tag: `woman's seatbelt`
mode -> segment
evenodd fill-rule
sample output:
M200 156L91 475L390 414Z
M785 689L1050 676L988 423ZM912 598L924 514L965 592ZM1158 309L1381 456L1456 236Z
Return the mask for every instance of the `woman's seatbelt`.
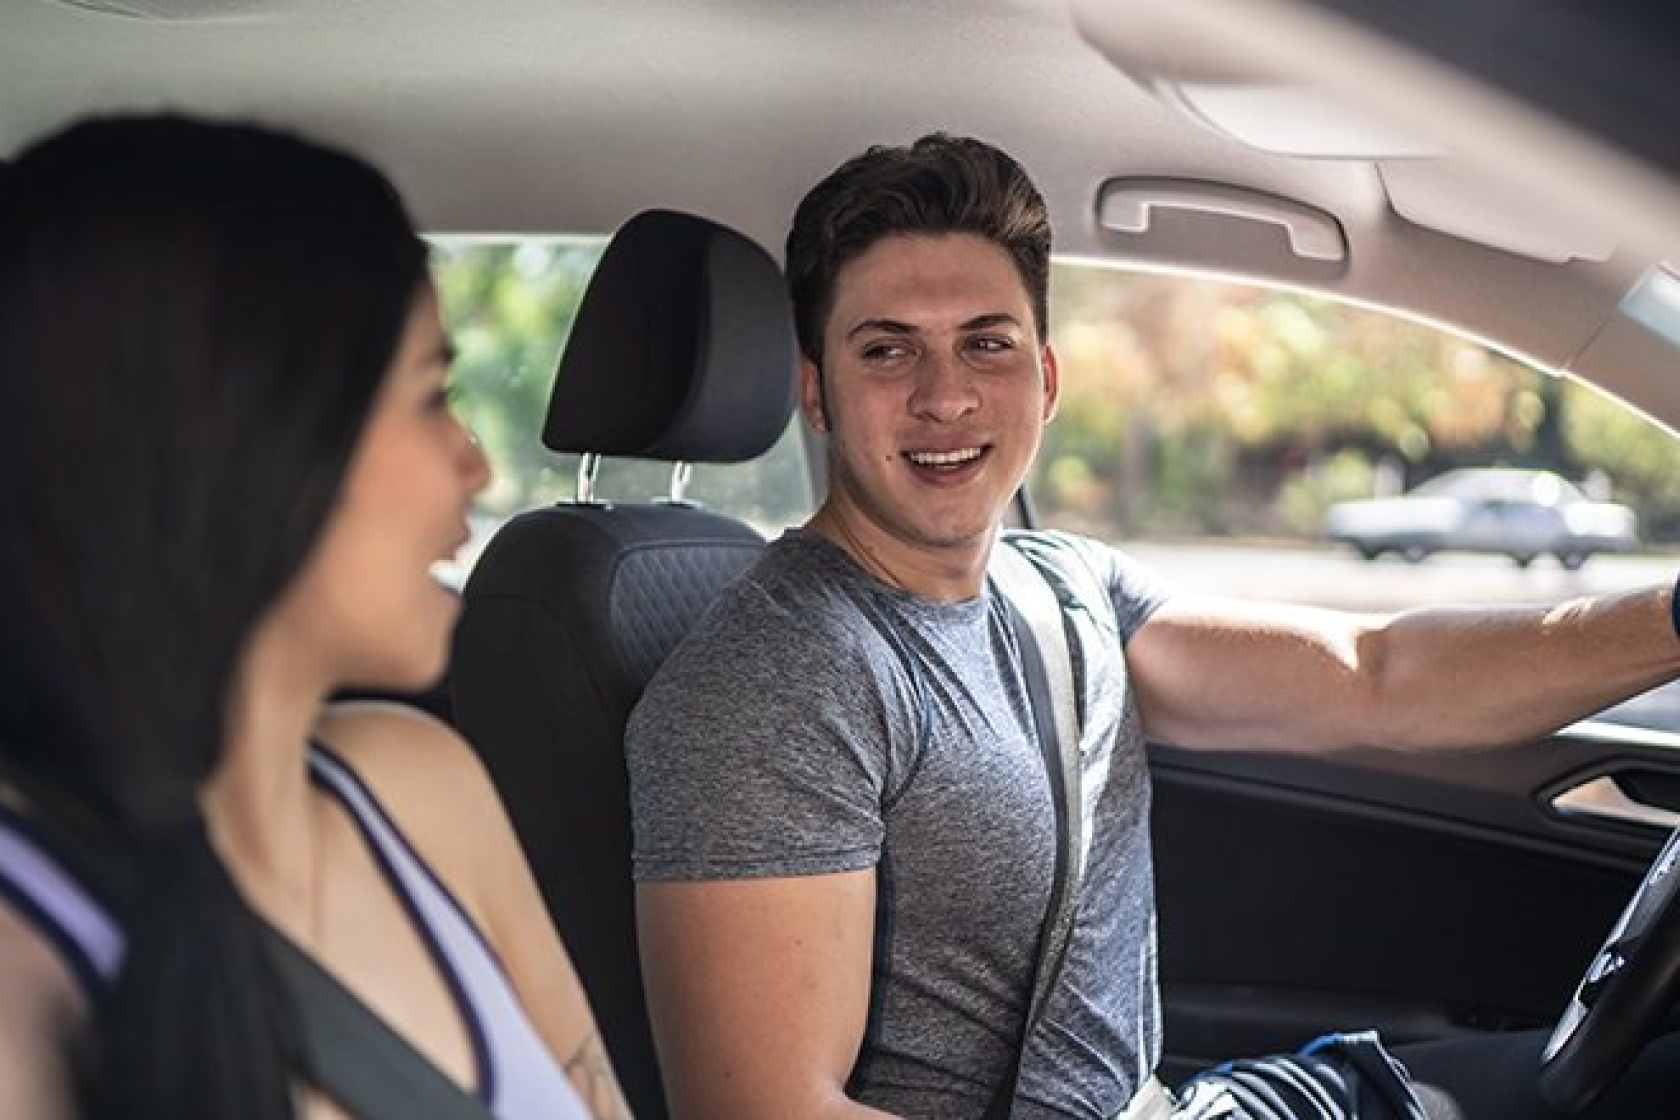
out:
M483 1103L472 1097L395 1032L337 980L284 935L264 921L266 947L278 975L292 995L300 1027L299 1052L291 1056L303 1079L315 1086L359 1120L403 1120L419 1116L432 1120L492 1120L492 1113Z

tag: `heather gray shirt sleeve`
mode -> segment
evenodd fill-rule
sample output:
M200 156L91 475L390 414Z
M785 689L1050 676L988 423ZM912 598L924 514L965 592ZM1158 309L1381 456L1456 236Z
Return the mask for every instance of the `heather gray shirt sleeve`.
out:
M1062 573L1071 588L1084 584L1086 572L1105 589L1113 609L1113 620L1122 643L1129 642L1138 630L1171 595L1169 584L1153 570L1122 552L1104 543L1067 533L1049 531L1011 532L1010 537L1041 562Z
M812 874L870 868L879 860L884 830L881 806L903 769L902 750L915 739L908 686L889 651L872 647L871 635L843 625L844 611L827 612L822 594L805 596L794 618L756 571L732 589L662 669L631 717L626 744L635 822L634 873L639 880L742 878Z

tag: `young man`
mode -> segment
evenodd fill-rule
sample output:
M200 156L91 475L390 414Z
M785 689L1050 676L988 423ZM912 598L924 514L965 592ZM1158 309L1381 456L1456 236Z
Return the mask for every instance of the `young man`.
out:
M638 893L647 984L668 1092L684 1117L980 1117L1018 1051L1057 852L1056 823L1013 630L988 576L1003 514L1033 459L1058 395L1057 359L1045 336L1050 232L1043 200L1013 159L977 141L931 135L907 149L874 149L842 166L803 200L788 240L787 263L802 351L802 413L829 438L830 494L808 525L781 538L670 660L633 717L627 745L635 798ZM1299 750L1371 744L1422 750L1526 741L1680 673L1668 588L1541 609L1415 612L1384 618L1176 597L1125 556L1094 541L1041 532L1016 537L1059 590L1076 636L1091 852L1059 982L1022 1054L1013 1116L1111 1118L1149 1078L1161 1052L1144 742Z

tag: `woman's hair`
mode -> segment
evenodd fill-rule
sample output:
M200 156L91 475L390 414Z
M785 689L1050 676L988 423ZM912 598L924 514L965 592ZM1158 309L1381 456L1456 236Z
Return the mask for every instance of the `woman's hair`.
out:
M84 1108L129 1116L289 1116L290 1014L261 953L257 924L210 845L196 795L221 755L233 672L255 626L299 569L325 523L426 271L426 252L392 187L366 163L304 139L253 125L153 116L100 119L73 126L27 149L0 176L0 764L13 780L122 859L126 888L115 901L128 943L120 979L97 1005Z

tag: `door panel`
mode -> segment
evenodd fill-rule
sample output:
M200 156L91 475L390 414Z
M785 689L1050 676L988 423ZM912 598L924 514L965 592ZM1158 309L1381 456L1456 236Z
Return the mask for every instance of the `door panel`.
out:
M1680 738L1584 724L1565 734L1516 750L1435 754L1359 751L1327 758L1150 748L1155 784L1154 827L1169 1074L1238 1056L1292 1049L1328 1029L1375 1027L1396 1043L1550 1024L1666 833L1649 825L1563 814L1550 806L1555 793L1602 775L1619 775L1624 789L1655 801L1680 794Z

